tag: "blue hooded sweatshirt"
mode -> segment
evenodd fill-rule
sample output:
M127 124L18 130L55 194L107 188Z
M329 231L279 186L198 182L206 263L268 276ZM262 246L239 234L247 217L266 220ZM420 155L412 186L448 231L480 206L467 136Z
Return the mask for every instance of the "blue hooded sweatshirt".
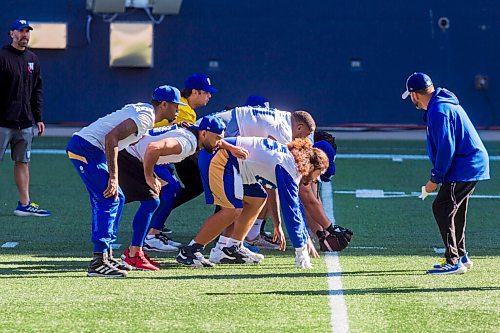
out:
M489 159L488 154L475 128L464 110L459 104L457 97L451 92L442 88L437 88L429 102L425 116L427 128L427 144L428 154L433 166L431 173L431 181L438 183L463 182L485 180L490 178L489 173Z

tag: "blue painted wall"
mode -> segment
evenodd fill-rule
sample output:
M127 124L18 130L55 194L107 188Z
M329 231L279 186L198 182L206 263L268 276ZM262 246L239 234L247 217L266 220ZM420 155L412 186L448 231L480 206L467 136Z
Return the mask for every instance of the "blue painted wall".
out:
M11 21L18 17L25 17L32 21L68 22L68 48L64 50L35 50L41 60L44 75L45 119L47 123L70 122L89 122L130 102L148 101L154 86L167 83L182 88L184 80L191 73L207 73L219 90L207 107L198 110L201 115L221 109L227 105L240 105L249 94L264 94L274 106L287 110L304 109L310 111L321 126L354 123L421 124L421 114L408 102L400 99L406 77L416 70L428 72L437 86L445 86L456 93L476 125L500 125L500 115L494 117L494 107L500 108L499 69L500 2L486 0L428 1L413 2L389 0L383 2L365 1L271 1L183 0L180 16L169 16L154 28L154 69L109 68L109 25L98 15L94 15L91 25L92 44L87 44L85 34L86 11L84 0L54 0L50 1L20 0L1 0L0 25L4 28L3 45L10 42L7 33ZM147 16L141 9L118 16L117 21L148 21ZM475 74L489 75L489 90L485 92L474 89ZM437 24L439 17L449 17L450 29L442 30ZM211 58L221 62L218 70L211 72L207 65ZM351 69L350 59L361 59L362 69Z

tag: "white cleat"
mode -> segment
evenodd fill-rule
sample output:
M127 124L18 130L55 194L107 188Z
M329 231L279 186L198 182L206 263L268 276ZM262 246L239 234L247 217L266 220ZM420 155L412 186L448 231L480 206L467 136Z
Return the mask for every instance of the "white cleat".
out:
M168 241L160 235L156 235L147 235L144 241L144 246L143 244L144 249L148 251L167 252L175 252L179 251L179 248L168 243Z

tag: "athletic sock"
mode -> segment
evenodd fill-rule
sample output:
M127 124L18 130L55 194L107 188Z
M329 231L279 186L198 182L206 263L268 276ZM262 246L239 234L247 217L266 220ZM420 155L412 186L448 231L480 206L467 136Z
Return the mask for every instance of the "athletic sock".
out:
M242 241L237 240L230 238L229 239L227 243L226 247L230 247L234 245L237 245L235 246L240 247L242 245Z
M224 237L226 236L221 235L218 240L218 241L214 247L220 250L225 247L226 247L229 239L229 237Z
M254 224L248 233L246 237L247 240L255 240L260 234L261 228L262 222L263 224L263 219L256 219L255 223Z

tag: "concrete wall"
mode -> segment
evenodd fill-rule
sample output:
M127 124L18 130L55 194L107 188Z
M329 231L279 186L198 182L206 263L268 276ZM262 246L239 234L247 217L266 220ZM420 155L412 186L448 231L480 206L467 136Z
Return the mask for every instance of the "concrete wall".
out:
M198 111L203 114L219 110L228 105L239 105L251 94L263 94L274 106L288 110L304 109L311 112L321 127L352 123L421 124L421 113L400 97L407 76L417 70L428 72L437 86L444 86L456 93L476 125L500 125L500 115L495 117L494 108L500 105L498 81L499 67L500 3L484 0L430 1L412 2L388 0L383 2L367 1L270 1L184 0L179 16L167 16L163 22L154 28L154 69L109 68L109 23L104 22L101 15L94 15L90 27L92 43L87 44L85 33L87 14L84 1L58 0L48 1L20 0L3 0L0 15L0 26L4 30L3 45L10 42L7 33L11 21L19 16L34 21L68 22L68 48L64 50L35 50L41 60L45 87L45 120L50 123L69 122L89 122L130 102L148 101L155 86L168 83L182 88L185 77L193 73L204 73L210 76L215 87L219 89L208 106ZM141 10L129 11L115 21L148 21L146 14ZM474 89L474 77L478 74L488 75L490 90L482 91ZM440 17L449 17L449 29L442 30L437 24ZM207 65L211 59L219 60L220 68L212 71ZM361 68L351 68L351 59L361 59Z

